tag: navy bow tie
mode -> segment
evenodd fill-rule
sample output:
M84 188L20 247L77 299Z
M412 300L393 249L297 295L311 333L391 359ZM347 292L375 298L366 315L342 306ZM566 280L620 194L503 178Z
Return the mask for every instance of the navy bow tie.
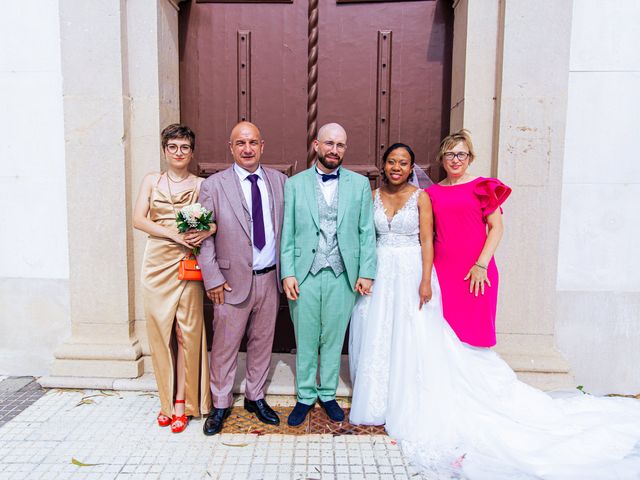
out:
M326 182L333 179L338 179L339 177L339 171L338 171L334 174L321 174L322 181L325 182Z

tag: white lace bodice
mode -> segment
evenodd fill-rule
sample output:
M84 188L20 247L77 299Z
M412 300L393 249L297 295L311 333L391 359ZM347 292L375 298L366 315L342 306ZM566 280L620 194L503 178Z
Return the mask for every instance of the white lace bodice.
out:
M390 219L380 198L380 192L379 188L376 192L374 203L374 221L376 230L377 244L381 245L397 247L402 247L419 245L419 217L417 200L421 189L417 189L409 198L400 210Z

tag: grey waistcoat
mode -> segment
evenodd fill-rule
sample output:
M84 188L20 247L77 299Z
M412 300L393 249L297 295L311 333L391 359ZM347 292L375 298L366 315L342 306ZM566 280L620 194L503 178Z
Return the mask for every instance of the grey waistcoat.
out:
M330 206L326 201L317 180L315 184L319 215L320 229L320 237L318 247L310 271L311 274L315 275L322 269L328 267L332 269L337 278L345 269L338 245L337 234L338 194L338 189L337 187Z

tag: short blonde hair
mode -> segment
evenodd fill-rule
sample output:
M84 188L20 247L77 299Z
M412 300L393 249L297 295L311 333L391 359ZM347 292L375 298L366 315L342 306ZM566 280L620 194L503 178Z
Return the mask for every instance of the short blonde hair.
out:
M437 159L438 164L442 164L444 154L460 142L464 142L469 150L469 164L475 159L475 153L472 142L470 132L464 128L445 137L441 142Z

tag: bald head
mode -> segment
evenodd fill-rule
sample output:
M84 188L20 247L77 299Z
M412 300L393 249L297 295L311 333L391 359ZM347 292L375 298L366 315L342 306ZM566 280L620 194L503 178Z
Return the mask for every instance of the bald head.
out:
M257 126L252 123L247 121L243 121L236 124L231 131L230 136L230 142L233 142L234 136L238 136L240 132L250 132L256 135L261 141L261 134Z
M346 143L346 139L347 135L345 130L340 124L336 123L329 123L320 127L316 138L318 141L322 141L330 137L334 137L335 136L339 137L343 137L343 143Z
M324 125L319 129L316 140L314 142L314 148L318 157L318 168L326 173L332 172L341 165L345 154L347 137L345 129L340 125L336 123L329 123Z
M229 146L235 162L242 168L250 172L254 172L260 166L260 158L263 151L264 143L259 130L255 125L250 122L239 122L232 130L230 135Z

